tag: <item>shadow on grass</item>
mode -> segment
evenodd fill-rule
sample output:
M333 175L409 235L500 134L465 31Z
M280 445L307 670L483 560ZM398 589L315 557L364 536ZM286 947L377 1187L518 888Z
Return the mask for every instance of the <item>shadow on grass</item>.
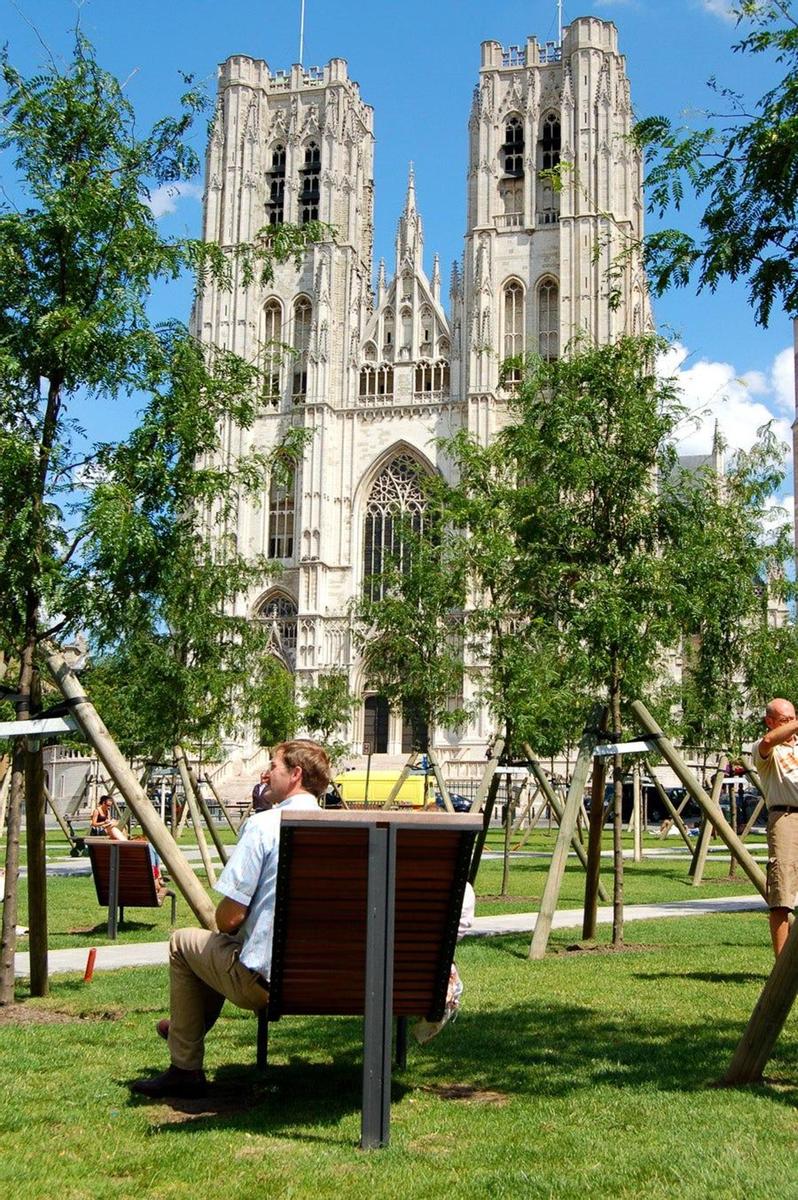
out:
M69 937L78 942L82 939L93 939L99 937L108 938L108 922L106 918L95 925L52 930L51 935ZM140 932L144 931L149 932L160 928L156 923L150 922L130 920L126 919L118 924L118 932L123 933Z
M683 1093L698 1092L715 1086L729 1062L743 1029L739 1019L699 1024L694 1019L661 1021L627 1015L622 1021L586 1005L531 998L480 1014L465 1013L426 1049L411 1046L407 1072L393 1072L392 1100L429 1091L429 1082L460 1085L522 1099L571 1097L598 1087ZM324 1134L360 1109L362 1080L360 1022L352 1019L288 1019L270 1048L276 1060L263 1074L254 1068L224 1067L216 1072L208 1101L171 1103L153 1113L152 1131L184 1133L199 1128L223 1128L325 1141L339 1140L339 1132ZM754 1091L794 1108L798 1107L798 1087L794 1080L772 1080ZM697 978L722 985L728 982L727 975L697 973ZM252 1038L235 1039L246 1056L255 1051ZM306 1062L321 1052L329 1062Z
M651 981L661 979L672 979L676 977L683 979L688 979L715 984L746 984L756 983L762 985L767 980L768 976L766 972L712 972L690 971L637 973L634 977L641 980Z

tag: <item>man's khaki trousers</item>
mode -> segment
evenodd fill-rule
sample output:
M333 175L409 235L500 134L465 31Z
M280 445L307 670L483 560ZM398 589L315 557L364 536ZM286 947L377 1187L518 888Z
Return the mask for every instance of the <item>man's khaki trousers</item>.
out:
M200 1069L203 1065L205 1034L217 1020L225 999L244 1009L256 1011L268 1004L268 992L257 975L239 962L241 940L228 935L197 929L180 929L173 933L170 943L170 1026L168 1044L172 1065L188 1070Z

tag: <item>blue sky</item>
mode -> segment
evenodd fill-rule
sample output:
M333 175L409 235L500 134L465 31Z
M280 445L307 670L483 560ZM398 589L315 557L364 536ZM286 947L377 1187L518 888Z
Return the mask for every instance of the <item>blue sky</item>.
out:
M364 99L375 108L375 254L391 264L395 224L403 203L409 160L415 163L417 195L424 220L428 271L437 250L446 281L452 260L461 254L464 228L467 118L479 65L479 43L487 38L521 44L529 33L543 40L556 38L556 0L400 0L306 0L305 65L318 65L335 56L345 57ZM77 15L103 64L122 78L144 122L154 119L170 108L180 89L179 70L191 72L213 91L217 64L233 52L264 58L274 70L298 61L299 0L84 0L0 0L0 37L9 44L12 62L26 70L38 66L45 57L44 42L56 57L68 52ZM756 426L773 414L786 439L793 410L790 322L776 311L767 331L755 325L742 285L696 297L691 291L676 292L656 303L656 319L678 339L671 361L682 376L688 402L709 412L699 431L686 433L683 450L694 451L707 442L716 415L732 445L749 444ZM636 114L665 113L673 117L711 105L705 82L711 76L756 98L773 81L772 66L730 52L737 35L725 0L565 0L564 21L591 13L615 21L628 68ZM162 218L169 231L198 232L200 211L198 196L188 191ZM159 307L187 317L190 290L184 285L159 298ZM203 149L204 129L197 129L197 146Z

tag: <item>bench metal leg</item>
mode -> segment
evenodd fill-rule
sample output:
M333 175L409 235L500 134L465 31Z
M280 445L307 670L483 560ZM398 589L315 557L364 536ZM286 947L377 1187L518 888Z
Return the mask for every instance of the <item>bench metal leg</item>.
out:
M396 1045L395 1062L398 1069L402 1070L406 1069L407 1063L408 1031L408 1017L398 1017L396 1025Z
M108 918L108 935L110 939L115 940L117 936L119 905L118 901L119 895L119 843L110 844L109 865Z
M168 890L165 894L170 897L171 909L170 924L173 929L176 921L176 893L172 890Z
M268 1029L269 1025L268 1012L268 1007L257 1010L257 1041L256 1064L259 1069L264 1070L268 1064Z
M390 1106L392 1031L396 830L390 825L377 825L369 828L364 1033L363 1089L361 1132L361 1148L367 1149L387 1146L390 1134Z

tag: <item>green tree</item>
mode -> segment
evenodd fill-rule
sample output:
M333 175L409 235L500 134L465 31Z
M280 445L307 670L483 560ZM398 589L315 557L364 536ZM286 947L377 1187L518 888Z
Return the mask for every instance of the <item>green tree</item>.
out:
M673 381L658 377L653 365L662 342L653 336L625 337L607 346L574 345L560 360L530 359L524 379L509 401L513 421L496 439L518 482L515 491L517 609L533 611L557 641L564 678L582 681L591 698L608 704L612 730L621 733L623 704L642 694L661 669L664 651L676 641L678 632L663 541L667 535L666 496L659 483L670 476L676 459L671 437L681 414ZM614 938L622 941L623 867L621 840L622 761L615 757Z
M300 720L299 711L296 702L294 676L270 653L261 664L254 681L255 695L254 711L258 714L259 740L262 746L271 747L294 736Z
M366 580L367 594L354 606L355 640L361 649L366 680L418 731L424 749L433 742L436 729L460 729L469 715L463 703L463 611L467 568L461 546L453 536L442 536L442 525L431 503L424 533L397 517L393 524L394 550L383 562L382 571Z
M61 70L52 62L32 78L24 78L3 51L0 146L15 169L0 205L0 500L4 537L0 547L0 644L19 661L17 714L25 719L36 710L37 654L41 644L82 624L81 608L92 587L76 514L64 507L75 503L75 488L99 453L73 421L73 403L78 396L99 406L136 391L160 390L174 373L180 353L171 328L154 328L146 308L153 286L188 269L229 281L237 259L244 282L258 273L268 278L275 259L297 254L323 231L317 223L296 230L282 226L232 253L197 240L164 238L146 202L151 188L191 178L199 164L187 137L205 99L188 78L177 116L166 117L142 134L123 86L100 67L89 44L78 35L72 59ZM15 743L0 964L0 1004L12 999L20 816L25 768L33 780L34 762L19 740ZM33 990L45 991L46 919L42 790L34 786L26 799Z
M771 528L769 503L783 479L784 446L779 443L769 427L764 427L750 452L739 452L722 476L705 467L694 477L678 470L669 480L672 553L670 559L673 595L682 622L683 676L679 697L681 712L681 736L688 745L740 755L742 743L752 735L752 673L769 631L769 601L788 598L794 591L782 571L792 549L786 524Z
M798 26L790 4L781 0L743 0L735 10L740 23L750 22L748 32L733 47L740 55L763 55L774 61L782 75L778 83L750 105L741 95L711 79L709 84L726 110L724 114L710 114L706 126L692 130L675 125L665 117L650 117L637 124L635 137L645 151L648 167L648 208L662 217L672 207L679 211L686 193L694 194L704 207L697 236L675 229L658 230L645 238L645 263L654 291L661 293L673 284L684 287L696 274L698 290L715 289L722 279L746 280L749 298L758 324L767 325L774 302L781 302L790 316L798 316L798 226Z
M230 463L220 450L225 418L247 429L257 413L257 372L234 354L217 351L211 356L179 325L172 330L167 374L162 387L154 387L139 424L126 440L100 449L96 465L97 483L90 489L80 530L86 586L80 610L104 656L94 671L107 703L106 722L127 752L162 760L179 743L217 753L221 736L239 732L263 706L262 679L271 662L269 629L236 608L235 600L261 585L273 567L262 558L240 554L233 529L241 496L262 497L264 475L284 479L294 468L305 441L304 431L293 428L272 454L251 453Z
M334 738L336 731L348 724L358 699L349 691L347 671L334 668L319 673L317 682L303 690L299 712L301 723L309 735L318 737L325 746L333 759L339 759L349 750L348 744Z
M461 551L467 561L470 598L464 617L467 653L472 664L470 671L481 701L488 706L504 739L506 756L523 756L525 742L541 755L556 755L581 732L580 717L588 705L576 679L565 675L557 641L537 607L533 607L519 591L517 464L507 454L502 439L484 446L465 430L443 443L456 471L456 483L438 482L436 489L449 526L457 530L462 540Z

